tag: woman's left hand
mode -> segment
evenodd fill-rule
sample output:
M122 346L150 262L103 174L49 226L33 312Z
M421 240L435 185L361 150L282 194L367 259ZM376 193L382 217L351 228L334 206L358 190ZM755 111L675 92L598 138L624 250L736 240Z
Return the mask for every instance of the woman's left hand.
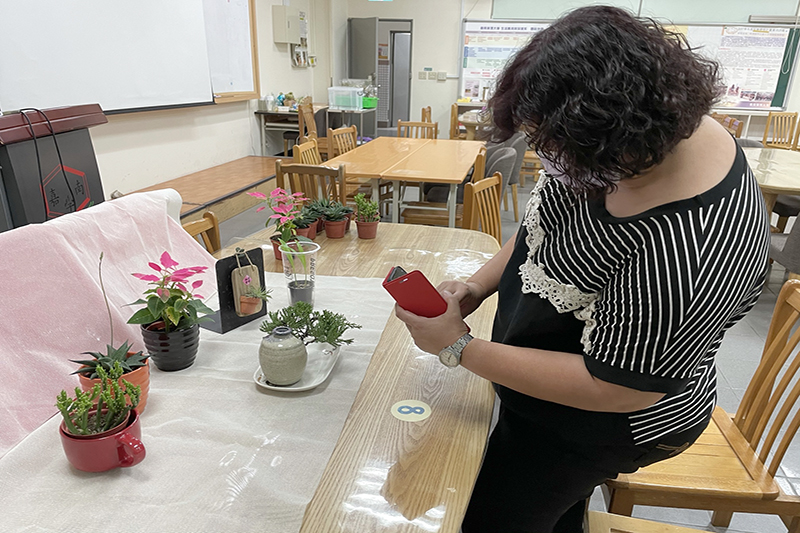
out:
M437 355L444 348L451 345L469 330L461 316L460 304L458 298L449 292L445 291L441 294L447 303L447 311L438 317L428 318L417 315L403 309L399 305L395 305L395 313L398 318L405 323L416 345L421 349L429 353Z

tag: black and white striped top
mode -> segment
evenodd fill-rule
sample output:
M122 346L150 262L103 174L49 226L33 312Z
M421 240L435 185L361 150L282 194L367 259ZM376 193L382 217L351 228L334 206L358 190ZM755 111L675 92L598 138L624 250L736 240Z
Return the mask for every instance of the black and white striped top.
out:
M715 402L715 356L725 332L755 304L765 280L769 239L768 219L760 191L740 149L729 174L714 188L693 198L669 203L632 217L615 218L606 211L602 200L576 193L559 180L542 177L532 194L514 253L501 282L501 303L509 290L519 290L510 307L502 303L495 324L495 338L503 342L584 354L587 369L599 379L641 390L667 393L658 403L644 410L624 415L634 444L645 444L665 435L686 430L708 420ZM543 299L567 322L562 327L573 336L556 342L543 340L541 332L532 333L530 320L518 317L522 312L537 312Z

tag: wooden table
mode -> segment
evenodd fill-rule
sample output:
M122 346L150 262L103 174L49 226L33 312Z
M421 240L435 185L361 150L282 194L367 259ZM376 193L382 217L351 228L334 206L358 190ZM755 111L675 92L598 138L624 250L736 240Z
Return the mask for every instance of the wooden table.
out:
M392 206L392 222L398 222L400 206L399 190L401 181L438 183L450 185L447 207L450 227L455 227L456 199L456 187L467 175L484 143L479 141L409 139L405 138L379 137L348 152L327 161L326 166L337 166L344 163L348 176L368 178L372 180L373 198L377 198L380 179L393 181Z
M743 148L749 164L758 182L767 207L767 211L771 214L778 194L800 195L800 152L790 150L766 148Z
M460 367L452 369L443 366L436 357L417 349L403 324L393 315L386 325L344 427L313 498L305 512L301 533L337 532L458 532L481 462L490 422L494 395L490 383ZM469 230L381 223L375 240L357 240L354 228L342 239L316 238L322 246L317 263L317 274L368 277L384 277L392 266L401 265L407 270L418 269L424 272L434 285L446 279L465 279L498 251L498 243L484 233ZM403 422L390 415L390 406L403 399L419 399L431 406L432 416L421 422ZM474 335L489 339L496 302L494 296L468 319ZM268 242L269 228L235 244L246 249ZM265 252L265 271L282 272L281 263L273 259L271 249ZM230 247L216 254L221 257L234 253Z

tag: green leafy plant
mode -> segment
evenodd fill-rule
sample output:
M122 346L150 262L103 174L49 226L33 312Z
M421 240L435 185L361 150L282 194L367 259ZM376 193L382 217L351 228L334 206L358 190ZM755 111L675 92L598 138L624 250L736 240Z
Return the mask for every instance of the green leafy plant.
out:
M298 215L294 219L294 225L298 228L308 228L311 224L315 223L320 216L316 212L312 211L309 207L305 206L300 210Z
M305 207L318 218L323 218L328 209L333 205L332 201L326 198L318 198L320 199L309 201Z
M333 222L345 220L348 212L344 205L338 202L333 202L331 206L327 208L324 214L325 220Z
M354 201L356 205L355 213L357 222L375 222L380 221L379 207L378 202L367 199L363 193L360 193L354 196Z
M286 326L292 329L293 334L297 337L306 345L313 343L326 343L335 347L352 343L354 339L342 339L343 334L349 329L361 329L361 325L348 321L344 315L327 310L315 311L310 303L300 301L291 306L267 314L267 319L260 325L260 331L269 333L277 326Z
M134 324L150 324L163 320L165 331L188 329L195 324L211 319L200 315L214 312L201 301L202 296L192 292L204 283L198 279L191 284L191 290L185 285L191 277L208 269L204 266L190 267L177 269L178 263L165 251L160 258L160 265L151 261L148 265L160 275L134 273L133 276L148 282L152 287L144 292L146 299L140 299L129 305L146 305L135 313L127 322Z
M262 300L266 302L271 298L271 294L272 290L261 286L257 286L252 283L252 278L249 276L243 276L242 282L246 287L244 296L252 298L257 298Z
M114 348L114 341L113 322L107 295L104 286L102 275L102 263L104 255L101 251L99 258L98 274L101 290L105 301L110 325L110 333L111 343L106 345L106 352L83 352L82 355L90 355L94 359L84 360L70 360L83 366L72 374L82 374L91 379L99 378L97 368L103 368L107 373L111 371L116 362L120 363L124 373L128 373L145 365L148 357L140 351L128 356L131 346L127 340L120 347Z
M91 390L84 392L75 387L75 398L70 398L64 389L57 395L56 406L62 415L66 429L71 435L91 435L104 432L121 424L127 419L131 410L138 405L141 394L140 386L135 386L126 380L120 378L123 374L123 367L117 360L108 373L101 367L96 368L100 379Z

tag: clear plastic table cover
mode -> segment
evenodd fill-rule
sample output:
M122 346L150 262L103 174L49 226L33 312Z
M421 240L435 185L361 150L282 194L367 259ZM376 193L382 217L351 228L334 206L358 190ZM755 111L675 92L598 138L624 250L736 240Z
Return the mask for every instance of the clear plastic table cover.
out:
M203 329L197 361L189 369L170 373L152 369L150 397L141 425L147 456L140 464L103 473L85 473L72 468L64 455L58 436L59 416L50 419L0 459L0 531L62 532L155 531L186 532L212 531L285 533L299 530L305 507L312 497L349 412L373 352L394 304L381 285L381 279L317 276L315 308L341 312L364 328L347 332L356 342L345 346L329 380L311 391L291 393L262 390L252 379L258 364L258 346L264 334L258 330L261 318L222 336ZM274 289L269 308L275 310L289 304L283 274L266 273L268 286Z

